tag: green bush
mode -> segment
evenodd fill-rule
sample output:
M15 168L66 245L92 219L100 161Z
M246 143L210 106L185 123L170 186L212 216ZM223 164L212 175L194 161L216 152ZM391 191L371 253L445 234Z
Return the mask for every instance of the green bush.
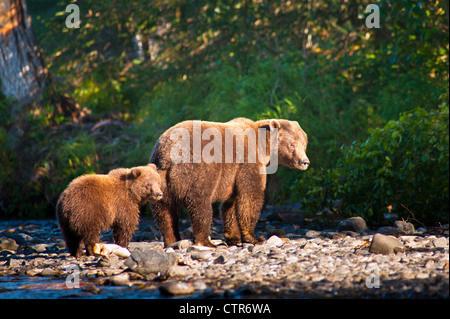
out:
M342 157L336 168L319 172L309 171L297 184L297 189L303 197L303 201L311 211L315 212L326 207L332 207L332 200L341 200L337 210L346 214L364 216L374 223L380 223L383 219L383 213L388 211L388 206L392 206L392 211L405 218L412 217L404 206L414 213L416 219L430 223L448 221L449 201L449 113L448 102L444 102L436 111L429 111L419 108L402 114L398 120L391 120L383 128L369 129L370 137L364 143L353 142L351 146L342 149Z

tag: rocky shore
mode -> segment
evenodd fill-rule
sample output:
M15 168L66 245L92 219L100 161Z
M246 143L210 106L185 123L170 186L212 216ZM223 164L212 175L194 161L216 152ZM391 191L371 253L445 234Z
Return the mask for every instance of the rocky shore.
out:
M309 229L308 225L295 219L296 214L262 213L256 234L265 236L268 240L262 245L227 246L223 241L220 220L215 220L211 234L213 242L218 246L214 249L192 245L188 220L182 224L184 239L167 248L163 247L160 234L152 220L142 220L129 248L132 256L120 259L117 255L84 257L77 260L68 254L56 221L0 221L0 298L106 298L163 298L167 297L214 298L432 298L449 298L449 231L447 225L430 230L416 229L412 224L398 221L376 231L367 229L365 221L359 217L343 220L332 229ZM112 243L111 231L102 235L102 241Z

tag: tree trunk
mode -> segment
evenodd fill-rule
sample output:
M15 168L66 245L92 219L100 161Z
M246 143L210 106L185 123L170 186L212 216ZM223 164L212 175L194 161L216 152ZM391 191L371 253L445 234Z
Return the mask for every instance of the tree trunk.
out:
M31 23L31 18L28 13L25 0L0 0L0 92L13 100L11 112L17 112L21 110L24 105L30 104L37 100L48 83L48 74L47 70L44 66L34 34Z

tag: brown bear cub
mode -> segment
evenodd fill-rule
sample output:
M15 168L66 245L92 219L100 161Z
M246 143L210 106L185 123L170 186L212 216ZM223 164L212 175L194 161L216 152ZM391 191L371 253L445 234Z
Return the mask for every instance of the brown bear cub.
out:
M107 175L97 174L89 174L81 176L73 180L61 195L56 206L56 216L70 254L78 258L82 255L82 246L85 246L87 255L93 255L94 244L99 242L99 236L102 231L112 228L115 243L126 248L132 237L139 222L139 207L150 201L159 201L163 195L161 191L161 180L154 163L149 165L130 168L120 168L110 171Z

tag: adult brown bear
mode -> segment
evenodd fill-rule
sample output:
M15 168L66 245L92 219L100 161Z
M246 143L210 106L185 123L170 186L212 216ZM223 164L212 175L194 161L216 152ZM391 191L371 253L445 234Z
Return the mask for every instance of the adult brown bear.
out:
M241 242L254 244L264 241L264 237L257 239L254 235L254 230L263 205L266 180L266 170L275 171L278 163L293 168L305 170L310 163L306 155L307 136L296 121L268 119L255 122L245 118L237 118L225 123L198 121L184 121L170 128L160 136L153 150L150 161L156 165L161 176L164 199L151 204L159 228L163 235L166 246L179 240L178 216L181 208L187 208L192 224L195 245L213 246L209 238L213 212L211 203L222 202L221 210L226 241L231 245Z

